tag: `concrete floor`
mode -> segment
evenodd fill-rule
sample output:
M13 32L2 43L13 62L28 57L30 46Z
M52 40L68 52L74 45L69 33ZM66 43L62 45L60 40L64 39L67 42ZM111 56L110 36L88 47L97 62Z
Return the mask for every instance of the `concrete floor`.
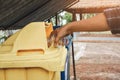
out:
M74 44L75 54L76 66L76 70L77 80L120 80L120 43L85 43L75 42ZM72 62L71 65L70 70L71 80L73 80L73 75Z

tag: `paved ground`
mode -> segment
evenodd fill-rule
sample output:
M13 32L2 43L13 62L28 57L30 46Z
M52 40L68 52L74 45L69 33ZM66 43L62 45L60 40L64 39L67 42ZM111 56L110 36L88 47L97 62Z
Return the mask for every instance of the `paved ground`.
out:
M75 54L76 64L76 70L77 80L120 80L120 43L74 43ZM73 80L72 63L71 65L70 71L71 79L72 80Z

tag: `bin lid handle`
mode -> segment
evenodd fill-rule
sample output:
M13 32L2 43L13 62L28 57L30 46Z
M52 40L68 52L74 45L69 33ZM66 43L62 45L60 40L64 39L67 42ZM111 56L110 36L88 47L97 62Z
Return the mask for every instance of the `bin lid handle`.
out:
M28 55L32 54L29 52L33 52L33 54L36 52L42 54L44 54L44 50L42 49L24 49L22 50L18 50L17 52L17 56Z

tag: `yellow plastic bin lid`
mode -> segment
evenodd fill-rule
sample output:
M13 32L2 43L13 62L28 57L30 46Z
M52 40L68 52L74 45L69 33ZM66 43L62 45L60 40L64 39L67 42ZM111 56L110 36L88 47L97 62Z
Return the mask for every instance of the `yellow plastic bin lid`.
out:
M31 67L40 67L50 71L60 71L64 70L64 66L66 58L67 51L65 47L64 46L60 48L53 48L55 47L48 48L47 43L47 38L50 34L51 33L49 32L53 30L50 28L52 30L47 30L50 27L48 26L52 24L47 24L47 29L45 22L32 22L19 31L14 34L5 41L0 47L0 68L14 68ZM48 32L48 33L45 32L49 31Z

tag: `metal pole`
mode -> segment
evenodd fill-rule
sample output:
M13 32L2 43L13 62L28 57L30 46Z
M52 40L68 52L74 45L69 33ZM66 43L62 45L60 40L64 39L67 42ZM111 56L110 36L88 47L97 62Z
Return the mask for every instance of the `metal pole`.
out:
M49 24L51 21L50 17L48 20Z
M55 18L56 22L55 20L56 23L56 26L58 26L58 14L56 12Z
M73 68L74 80L76 80L76 70L75 65L74 52L74 45L72 40L72 56ZM76 19L76 15L73 11L73 21L77 20ZM73 38L73 33L72 36Z

